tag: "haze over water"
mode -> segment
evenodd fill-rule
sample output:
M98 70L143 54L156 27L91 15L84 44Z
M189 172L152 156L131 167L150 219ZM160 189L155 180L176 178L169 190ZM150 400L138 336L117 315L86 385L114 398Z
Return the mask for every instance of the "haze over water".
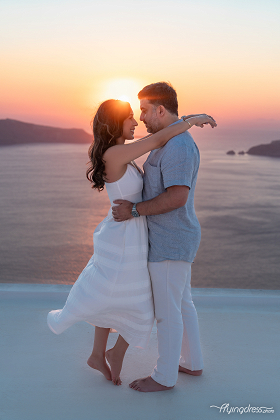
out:
M54 283L73 284L93 253L92 234L97 225L107 214L109 207L106 191L99 193L90 188L90 184L85 177L88 145L36 145L31 145L4 147L0 148L0 220L1 226L0 249L0 281L18 283ZM196 210L202 229L202 240L193 268L192 283L193 287L209 287L275 289L280 289L279 237L280 229L280 187L279 183L280 159L266 158L246 155L227 156L226 152L232 144L228 141L218 147L218 141L211 145L198 137L197 142L201 151L201 163L196 191ZM138 163L143 163L144 158L140 158ZM242 149L238 143L237 151Z

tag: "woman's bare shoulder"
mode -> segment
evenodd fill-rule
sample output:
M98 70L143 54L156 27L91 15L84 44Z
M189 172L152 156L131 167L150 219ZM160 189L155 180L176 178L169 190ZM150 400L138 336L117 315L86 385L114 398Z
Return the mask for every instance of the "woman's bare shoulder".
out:
M112 158L114 155L116 151L116 148L120 147L118 146L120 145L115 145L110 147L104 152L103 156L103 160L105 160L105 161Z

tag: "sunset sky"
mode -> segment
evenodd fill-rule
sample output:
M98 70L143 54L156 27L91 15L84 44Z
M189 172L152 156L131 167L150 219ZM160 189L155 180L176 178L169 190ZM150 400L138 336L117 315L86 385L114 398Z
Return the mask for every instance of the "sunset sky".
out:
M1 0L0 7L1 66L0 71L0 119L11 118L23 121L62 127L77 127L90 131L90 121L98 104L105 99L125 97L129 98L136 113L139 118L137 93L144 85L161 80L170 81L177 91L181 114L203 112L213 115L222 126L238 124L251 127L270 125L280 129L280 0L159 0L128 1L124 0Z

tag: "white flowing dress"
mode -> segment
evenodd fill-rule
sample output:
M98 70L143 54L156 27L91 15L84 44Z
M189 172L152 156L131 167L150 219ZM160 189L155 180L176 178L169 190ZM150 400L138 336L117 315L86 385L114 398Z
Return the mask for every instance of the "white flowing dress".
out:
M108 215L97 227L94 233L94 253L70 291L64 308L49 312L47 320L49 327L55 334L59 334L78 321L85 321L96 326L115 329L130 345L142 347L147 345L154 320L154 312L150 279L147 266L148 244L148 235L146 218L142 216L122 222L115 222L112 216L112 208L110 208ZM143 182L142 177L138 170L129 164L124 175L118 181L105 184L111 205L115 199L124 199L134 202L142 202L142 192Z

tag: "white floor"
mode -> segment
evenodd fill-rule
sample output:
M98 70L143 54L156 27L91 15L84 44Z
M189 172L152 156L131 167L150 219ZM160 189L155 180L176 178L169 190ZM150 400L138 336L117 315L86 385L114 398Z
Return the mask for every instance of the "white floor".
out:
M273 407L275 413L265 414L243 412L242 419L280 419L280 401L279 397L280 383L280 291L267 291L223 289L194 289L193 294L198 313L205 366L203 375L197 378L180 373L176 387L171 391L147 394L131 390L128 385L132 380L149 374L155 364L157 356L156 327L154 327L148 349L144 350L129 348L124 363L122 375L123 385L118 388L109 382L98 372L88 367L86 361L92 347L94 328L86 323L76 324L58 337L47 328L46 317L48 310L62 308L70 286L0 284L1 353L0 364L0 420L7 420L156 420L205 420L233 418L241 418L237 410L228 417L228 412L216 408L228 403L228 411L232 408ZM115 342L117 334L110 334L109 346Z

